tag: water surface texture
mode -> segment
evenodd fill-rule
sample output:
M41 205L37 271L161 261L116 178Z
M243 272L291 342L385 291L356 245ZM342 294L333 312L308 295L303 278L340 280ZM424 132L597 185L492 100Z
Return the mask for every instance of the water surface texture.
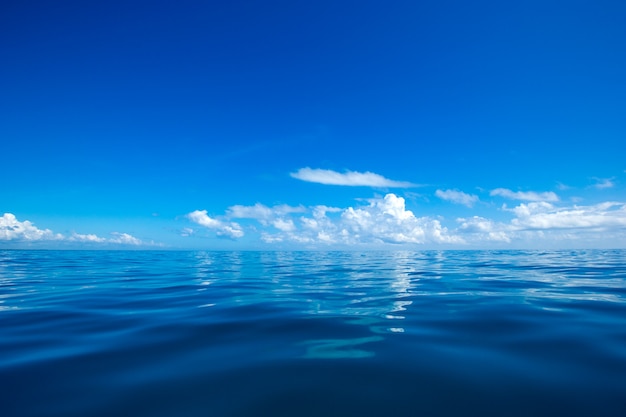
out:
M397 416L626 416L626 251L550 251L310 252L0 251L0 407L2 416Z

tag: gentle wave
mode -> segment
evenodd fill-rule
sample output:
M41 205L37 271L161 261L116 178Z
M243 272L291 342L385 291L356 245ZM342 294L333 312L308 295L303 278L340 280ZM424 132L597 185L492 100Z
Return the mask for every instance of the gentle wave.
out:
M9 416L77 416L366 415L582 415L626 416L626 251L581 251L285 252L232 252L0 251L0 399Z

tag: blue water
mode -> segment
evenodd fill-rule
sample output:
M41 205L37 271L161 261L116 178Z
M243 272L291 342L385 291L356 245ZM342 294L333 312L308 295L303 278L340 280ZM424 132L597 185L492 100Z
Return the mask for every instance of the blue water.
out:
M626 416L626 251L553 251L309 252L0 251L0 415L5 416L336 416Z

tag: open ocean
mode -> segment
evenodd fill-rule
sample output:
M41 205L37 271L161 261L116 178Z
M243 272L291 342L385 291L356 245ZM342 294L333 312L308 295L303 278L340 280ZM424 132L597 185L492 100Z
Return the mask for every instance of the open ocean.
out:
M626 250L554 251L293 252L36 251L0 250L0 416L390 416L626 416Z

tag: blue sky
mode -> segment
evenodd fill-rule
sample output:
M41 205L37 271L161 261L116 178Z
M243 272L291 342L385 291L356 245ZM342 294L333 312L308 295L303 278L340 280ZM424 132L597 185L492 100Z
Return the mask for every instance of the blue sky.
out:
M0 153L0 247L228 249L461 248L549 248L626 247L626 3L619 1L543 1L515 2L489 1L330 1L204 2L106 1L14 2L0 6Z

